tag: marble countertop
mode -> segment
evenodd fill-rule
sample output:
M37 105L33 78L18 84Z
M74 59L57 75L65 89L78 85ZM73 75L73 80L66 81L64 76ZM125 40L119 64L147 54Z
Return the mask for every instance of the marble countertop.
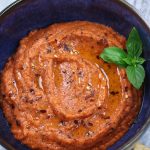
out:
M125 0L128 2L132 5L137 8L139 12L143 17L149 25L150 27L150 16L149 18L150 14L150 0ZM150 125L149 128L147 130L140 139L139 142L140 143L146 145L148 147L150 147ZM0 0L0 11L1 11L10 4L16 0ZM0 147L0 150L4 150L6 149L1 146ZM141 148L138 150L142 150Z

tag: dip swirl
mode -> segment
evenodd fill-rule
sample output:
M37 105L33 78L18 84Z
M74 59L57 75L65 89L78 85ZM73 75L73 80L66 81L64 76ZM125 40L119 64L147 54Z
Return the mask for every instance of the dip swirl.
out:
M115 65L106 63L98 57L105 47L114 46L124 48L125 44L125 38L112 30L111 28L99 24L81 21L75 21L77 22L64 23L51 25L47 28L31 32L28 36L21 40L20 45L16 54L10 58L3 71L2 76L1 92L3 97L2 106L5 115L8 121L11 125L11 130L15 137L16 138L33 149L65 150L96 149L100 150L105 149L119 139L128 129L133 121L139 110L140 104L140 94L130 84L127 79L124 69L117 68Z

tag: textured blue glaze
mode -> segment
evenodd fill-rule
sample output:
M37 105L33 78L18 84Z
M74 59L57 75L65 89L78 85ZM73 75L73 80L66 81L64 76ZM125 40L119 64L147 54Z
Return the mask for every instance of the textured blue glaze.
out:
M1 71L7 61L8 57L15 53L19 40L29 33L29 31L40 28L46 27L47 25L59 22L64 22L76 20L84 20L96 22L104 24L110 26L126 37L134 25L139 31L142 38L144 50L143 54L145 58L150 58L150 31L139 17L129 8L120 2L115 0L61 0L27 0L22 2L3 14L0 18L0 69ZM119 148L126 143L132 138L136 136L143 127L147 121L150 116L150 61L145 64L146 73L145 88L144 87L143 104L141 110L135 122L126 134L115 144L108 150L115 150ZM1 109L0 111L0 141L6 146L10 145L14 148L18 150L27 150L28 148L16 140L14 138L10 131L9 125L3 116Z

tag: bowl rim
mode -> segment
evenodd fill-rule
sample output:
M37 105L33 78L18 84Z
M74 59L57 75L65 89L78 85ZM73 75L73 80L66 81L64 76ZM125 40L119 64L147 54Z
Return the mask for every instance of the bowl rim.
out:
M133 13L139 20L143 24L145 29L150 33L150 27L147 22L141 15L139 11L132 5L125 0L112 0L126 8L132 12L133 12ZM150 124L150 116L145 123L135 136L130 139L119 148L118 150L126 150L130 148L144 133ZM16 0L10 4L1 11L0 12L0 20L4 20L2 19L6 17L4 16L12 12L14 8L15 9L18 6L25 2L24 0ZM9 150L17 150L14 148L0 137L0 143L3 147L8 149Z

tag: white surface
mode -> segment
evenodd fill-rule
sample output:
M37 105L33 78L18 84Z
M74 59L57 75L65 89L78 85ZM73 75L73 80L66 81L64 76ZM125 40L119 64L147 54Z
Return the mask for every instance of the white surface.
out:
M127 1L131 4L137 8L143 17L148 23L150 26L150 16L149 18L150 14L150 0L125 0ZM146 132L142 137L140 140L141 143L146 145L150 147L150 126L149 128ZM1 11L7 6L16 0L0 0L0 11ZM0 150L6 150L1 146L0 146Z
M16 0L0 0L0 11L4 9L4 8Z
M140 13L147 22L150 26L150 16L149 18L150 12L150 0L125 0L127 1L139 10Z

